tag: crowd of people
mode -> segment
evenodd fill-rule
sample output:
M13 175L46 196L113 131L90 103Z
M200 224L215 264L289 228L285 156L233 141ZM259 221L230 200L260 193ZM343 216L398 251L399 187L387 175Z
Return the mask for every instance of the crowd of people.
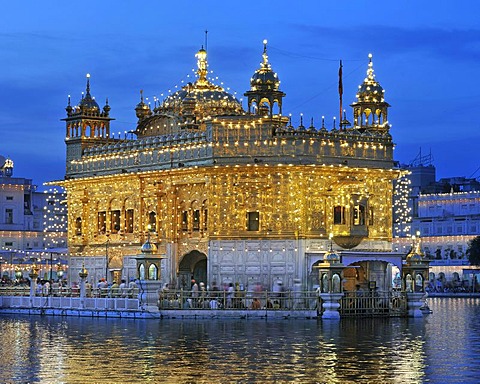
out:
M260 284L256 284L246 289L240 284L228 283L220 287L213 281L211 287L192 279L190 290L176 290L167 283L159 292L159 299L158 304L160 309L250 309L254 310L265 309L300 309L305 307L305 303L300 290L300 283L296 283L293 290L286 290L281 281L276 281L270 291L266 289Z
M132 278L128 283L124 278L120 283L115 281L108 283L106 279L102 277L95 286L92 281L85 281L85 293L86 297L107 297L114 298L118 297L129 298L134 298L138 297L139 291L138 281ZM70 287L65 279L47 279L37 278L35 286L35 296L80 296L80 286L78 282L72 282ZM0 287L11 287L15 289L21 289L27 293L29 292L31 283L30 279L22 278L12 280L4 275L0 280Z

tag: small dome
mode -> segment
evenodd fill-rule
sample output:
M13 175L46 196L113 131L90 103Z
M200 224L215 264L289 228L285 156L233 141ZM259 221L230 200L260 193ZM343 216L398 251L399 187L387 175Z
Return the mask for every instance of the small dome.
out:
M140 102L136 105L135 109L137 118L140 119L146 118L152 114L152 112L150 109L149 105L144 102L143 95L143 90L140 91L141 97L141 98Z
M278 91L279 89L280 81L277 74L273 71L269 62L268 63L267 46L267 41L264 39L263 63L262 61L260 68L256 70L252 77L250 82L252 91L259 91L257 90L266 91Z
M324 256L324 260L325 262L334 263L339 263L340 261L340 256L331 249L330 250L326 252Z
M266 70L262 71L261 69L255 72L251 79L250 84L253 89L270 90L278 90L279 84L280 82L276 73L270 70Z
M148 240L143 244L141 248L141 252L144 254L152 254L157 252L157 246L154 244L150 242L150 239L146 239Z
M364 81L360 86L356 96L359 102L384 102L384 90L381 86L376 80L373 68L372 57L369 53L369 62L367 72L367 76Z
M406 257L407 262L412 263L422 263L424 260L424 255L421 249L421 239L417 238L419 239L414 238L414 245L413 245L411 250Z
M78 103L78 107L82 112L87 113L97 113L101 110L98 104L93 97L91 97L90 93L87 93L81 100L79 104Z
M84 97L83 96L76 109L83 113L91 114L95 114L100 112L100 108L98 104L92 96L91 97L90 90L90 85L89 80L90 76L91 75L87 74L87 78L86 93Z

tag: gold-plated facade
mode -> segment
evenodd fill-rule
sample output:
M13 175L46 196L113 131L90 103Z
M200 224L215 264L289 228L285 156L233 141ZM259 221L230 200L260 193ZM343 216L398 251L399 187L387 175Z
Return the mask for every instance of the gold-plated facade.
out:
M84 258L104 255L107 243L110 263L127 275L126 257L135 255L147 236L147 225L160 254L166 257L162 279L178 286L184 285L193 277L208 281L270 284L279 278L289 284L295 279L306 279L313 270L312 264L322 259L329 243L328 236L332 232L335 243L342 248L389 250L392 233L392 180L399 176L393 161L393 144L386 121L371 121L363 110L355 109L364 119L356 118L354 127L342 130L299 126L296 130L285 116L273 113L273 103L281 106L284 93L279 90L266 55L265 42L262 68L251 82L248 113L236 99L206 79L206 50L198 51L198 80L168 98L153 111L147 110L142 98L136 109L138 120L135 140L110 139L108 132L111 118L103 112L75 115L67 106L67 160L66 179L61 183L68 191L69 250L71 254ZM381 97L378 107L386 117L387 105ZM250 109L252 103L265 104L266 108ZM269 86L258 82L273 80Z

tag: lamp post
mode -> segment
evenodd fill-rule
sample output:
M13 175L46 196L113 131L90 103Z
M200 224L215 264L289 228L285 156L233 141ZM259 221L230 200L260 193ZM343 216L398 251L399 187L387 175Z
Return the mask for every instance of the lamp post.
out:
M30 302L30 307L34 307L34 298L35 296L37 279L39 270L35 263L34 263L29 274L30 280L30 296L29 300Z
M10 255L10 268L12 273L11 277L10 277L13 282L15 276L14 276L13 259L13 253L11 250Z
M50 268L49 279L50 281L53 280L53 252L50 252Z
M80 308L84 309L85 305L85 301L86 291L85 283L88 276L88 271L85 267L85 265L83 262L82 267L82 268L79 273L80 281Z
M108 250L109 244L109 239L108 236L105 245L106 263L106 269L105 278L108 285L108 278L109 260Z
M63 276L64 272L63 268L60 262L59 262L57 266L57 276L59 280L61 280Z

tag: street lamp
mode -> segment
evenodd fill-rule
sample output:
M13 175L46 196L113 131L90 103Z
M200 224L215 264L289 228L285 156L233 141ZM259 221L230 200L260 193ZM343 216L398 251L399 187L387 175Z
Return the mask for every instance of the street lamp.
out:
M107 284L108 284L108 278L109 262L108 249L109 243L109 239L108 236L105 244L106 260L106 272L105 276Z
M63 276L64 272L63 268L61 264L62 263L58 263L57 268L57 276L59 280L61 280Z
M50 270L49 279L50 281L53 280L53 252L50 252Z

